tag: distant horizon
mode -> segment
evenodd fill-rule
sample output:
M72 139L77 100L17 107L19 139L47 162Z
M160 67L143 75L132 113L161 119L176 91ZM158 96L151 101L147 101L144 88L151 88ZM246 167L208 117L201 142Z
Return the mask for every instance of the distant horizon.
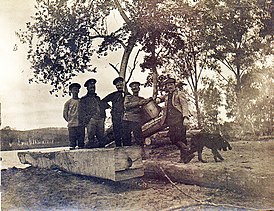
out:
M49 126L51 127L46 127L36 128L32 128L24 130L19 129L11 127L10 128L12 129L10 130L19 131L29 131L33 130L48 129L66 129L67 131L67 127L61 127L55 126L57 127L53 127ZM3 127L2 126L0 130L2 130L6 127L8 127L10 126L7 126Z

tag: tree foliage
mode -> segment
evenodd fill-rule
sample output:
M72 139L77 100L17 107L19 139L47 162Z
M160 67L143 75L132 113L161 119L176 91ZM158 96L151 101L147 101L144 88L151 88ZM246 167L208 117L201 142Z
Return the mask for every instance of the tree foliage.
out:
M213 79L205 78L203 80L204 87L201 89L200 94L200 98L202 106L201 114L202 118L202 127L207 130L212 132L214 131L215 132L219 130L220 119L219 114L220 116L220 108L222 104L221 92L219 87Z
M265 23L271 19L269 8L272 3L271 1L265 1L265 5L263 6L256 0L249 1L241 0L221 0L223 1L215 0L211 0L209 1L199 1L200 7L203 12L203 18L205 29L204 34L208 42L208 51L212 52L213 58L219 61L229 69L232 73L236 82L236 93L238 94L242 88L242 79L243 75L250 71L250 68L258 58L262 56L263 50L269 46L273 35L263 36L262 32L265 28Z
M171 57L184 49L184 43L182 37L180 33L180 26L175 20L177 15L173 12L178 9L177 0L172 3L169 1L163 1L155 0L149 1L145 0L135 1L133 12L134 11L138 11L138 13L133 14L133 18L134 24L138 33L137 41L141 49L145 54L142 62L140 66L143 71L149 70L149 74L148 79L146 86L153 86L153 96L157 96L158 85L158 70L162 68L170 62Z
M187 10L181 17L177 22L180 23L180 31L183 37L185 45L184 51L179 52L172 57L174 61L172 67L176 75L180 78L184 78L186 79L191 90L192 94L193 101L196 109L198 126L200 128L202 124L200 109L200 98L199 93L201 87L201 83L203 72L207 71L210 69L215 69L219 68L215 60L211 58L211 53L212 52L208 51L206 37L204 36L203 13L197 6L189 6Z
M29 80L39 83L49 83L54 87L50 92L61 90L65 93L65 89L70 79L78 74L87 71L95 71L95 69L91 69L91 57L94 53L93 42L94 37L103 37L106 33L103 24L104 24L102 16L109 13L110 5L105 5L99 1L97 4L81 4L77 1L70 3L67 1L53 1L37 0L36 12L32 17L32 21L26 24L28 30L17 33L22 42L28 44L29 48L27 58L31 63L33 71L33 77ZM101 10L105 7L109 9Z
M270 125L271 119L269 111L269 104L264 105L263 101L272 102L271 91L266 95L262 94L262 89L269 90L263 84L272 79L268 69L253 68L258 60L272 53L273 41L273 27L270 27L273 19L273 1L269 0L202 0L194 2L177 0L95 0L37 0L36 11L31 22L27 23L27 30L18 32L19 39L28 45L29 49L27 57L32 66L33 76L29 82L45 83L50 84L53 88L50 93L61 91L64 93L72 78L78 74L88 71L96 71L96 67L92 65L92 58L106 56L112 51L119 51L121 61L119 70L113 65L120 76L126 78L126 72L129 68L129 60L134 48L140 48L136 56L129 77L135 68L140 51L143 51L144 58L139 58L140 66L143 71L149 70L146 86L154 86L154 93L165 91L162 82L174 73L180 81L187 81L191 89L198 117L198 122L207 127L215 128L219 121L219 108L221 104L221 87L214 81L205 78L201 87L202 79L210 69L221 75L226 83L225 91L227 116L235 120L242 120L241 124L250 126L255 134L256 125ZM111 31L108 24L111 14L118 12L124 21L118 28ZM224 70L230 70L230 76L224 75ZM257 115L260 107L260 115Z
M142 50L147 53L142 64L143 69L155 68L161 66L165 57L170 56L183 47L183 43L177 31L178 26L173 23L169 17L171 13L166 2L154 0L124 1L121 3L117 0L110 1L102 0L97 1L81 0L75 0L71 1L63 0L37 0L36 11L31 22L27 23L27 31L19 31L18 35L23 43L27 43L29 48L28 58L32 65L34 75L30 82L34 81L40 83L49 83L54 87L51 91L51 93L61 90L64 92L71 79L79 73L96 70L91 63L92 56L96 53L98 57L107 56L109 51L123 50L123 54L121 60L119 75L125 77L126 71L131 53L134 47L139 44ZM109 31L108 25L110 14L116 10L124 20L124 25L115 31ZM157 48L161 49L156 52Z
M239 125L242 130L237 133L241 134L245 133L265 135L270 135L273 131L273 121L274 89L274 81L273 66L271 67L256 68L256 73L249 73L243 76L243 87L242 91L239 96L241 99L235 100L236 96L231 90L230 95L227 95L227 109L229 117L236 116L235 122ZM226 87L230 88L231 84Z

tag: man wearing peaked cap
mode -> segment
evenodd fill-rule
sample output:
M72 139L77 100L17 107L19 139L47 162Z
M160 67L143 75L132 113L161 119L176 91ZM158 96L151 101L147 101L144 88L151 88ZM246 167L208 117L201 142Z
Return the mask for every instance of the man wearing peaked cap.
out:
M113 85L115 85L121 82L124 82L124 79L122 77L118 77L113 80Z
M80 105L79 114L81 123L87 128L88 138L88 142L87 142L85 147L88 148L104 147L105 145L104 127L104 123L106 115L105 110L107 107L107 105L101 101L100 97L96 94L96 80L92 78L88 80L87 80L84 85L87 89L87 94L80 99Z
M137 86L140 86L141 84L139 82L135 81L133 83L132 81L129 85L129 87L133 88L131 87L135 85Z
M95 85L97 81L95 80L97 79L92 78L90 79L89 79L84 83L84 87L87 87L89 85L87 84L91 84Z
M111 114L112 120L113 130L115 142L116 146L118 147L122 146L123 138L122 136L123 134L122 118L124 113L124 94L125 96L124 89L124 80L122 77L118 77L113 80L113 84L116 87L117 91L115 91L109 94L104 98L101 100L106 103L107 103L111 102L112 104Z
M169 132L168 132L170 139L173 144L177 146L180 151L180 161L178 162L184 163L188 163L194 158L194 154L190 152L187 146L186 133L186 126L183 124L188 122L190 116L191 116L188 108L188 104L186 96L183 91L179 91L176 87L176 80L173 78L168 78L165 82L165 87L167 94L163 96L156 98L156 103L165 102L165 105L162 119L161 120L161 124L169 127Z
M69 85L69 90L73 90L71 89L75 87L79 89L81 88L81 85L78 83L73 83Z
M69 94L73 97L67 101L64 106L63 112L63 116L67 123L69 135L70 147L71 150L78 146L79 148L83 148L84 146L84 132L85 134L84 128L80 121L79 116L79 112L80 100L78 96L81 85L77 83L73 83L69 85Z
M123 118L124 132L124 145L128 146L132 145L131 138L131 132L133 133L136 143L141 147L142 151L142 158L145 159L144 142L144 138L142 132L142 119L143 115L142 106L146 104L150 99L149 100L139 96L140 86L139 88L140 84L139 82L133 82L128 85L131 87L132 95L129 94L125 96L124 104L125 110Z

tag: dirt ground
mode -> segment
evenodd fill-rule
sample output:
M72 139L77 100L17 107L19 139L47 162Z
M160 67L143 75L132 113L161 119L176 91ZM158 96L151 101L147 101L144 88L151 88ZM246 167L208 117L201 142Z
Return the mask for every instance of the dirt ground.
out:
M264 210L269 210L274 209L273 196L261 195L260 193L252 195L224 189L202 187L195 185L189 185L178 183L173 184L167 180L152 179L147 177L138 178L120 182L116 182L90 177L74 175L57 170L46 170L31 167L24 169L12 168L1 172L2 181L1 190L1 210L180 210L184 207L184 210L249 210L257 209ZM193 166L200 166L204 168L211 165L217 165L230 166L236 173L238 170L237 165L241 168L249 169L251 174L258 176L265 175L274 175L273 162L274 140L267 140L269 141L251 142L244 141L231 143L234 150L221 153L226 160L220 163L215 163L209 151L205 149L204 156L210 163L201 164L197 161L197 157L187 165L191 168ZM157 148L147 148L148 160L152 161L176 163L179 158L178 150L172 146L166 146Z

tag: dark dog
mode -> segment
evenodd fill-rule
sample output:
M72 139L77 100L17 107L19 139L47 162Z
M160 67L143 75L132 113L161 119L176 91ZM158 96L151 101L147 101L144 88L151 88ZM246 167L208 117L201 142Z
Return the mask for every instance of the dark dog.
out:
M227 149L231 150L232 148L228 142L219 134L213 134L205 132L200 132L192 137L190 146L191 148L191 152L193 153L197 151L198 153L198 160L204 163L206 163L206 161L202 159L202 151L204 147L210 148L214 157L215 162L221 161L225 160L224 159L218 151L219 150L227 151ZM219 157L219 161L218 159Z

